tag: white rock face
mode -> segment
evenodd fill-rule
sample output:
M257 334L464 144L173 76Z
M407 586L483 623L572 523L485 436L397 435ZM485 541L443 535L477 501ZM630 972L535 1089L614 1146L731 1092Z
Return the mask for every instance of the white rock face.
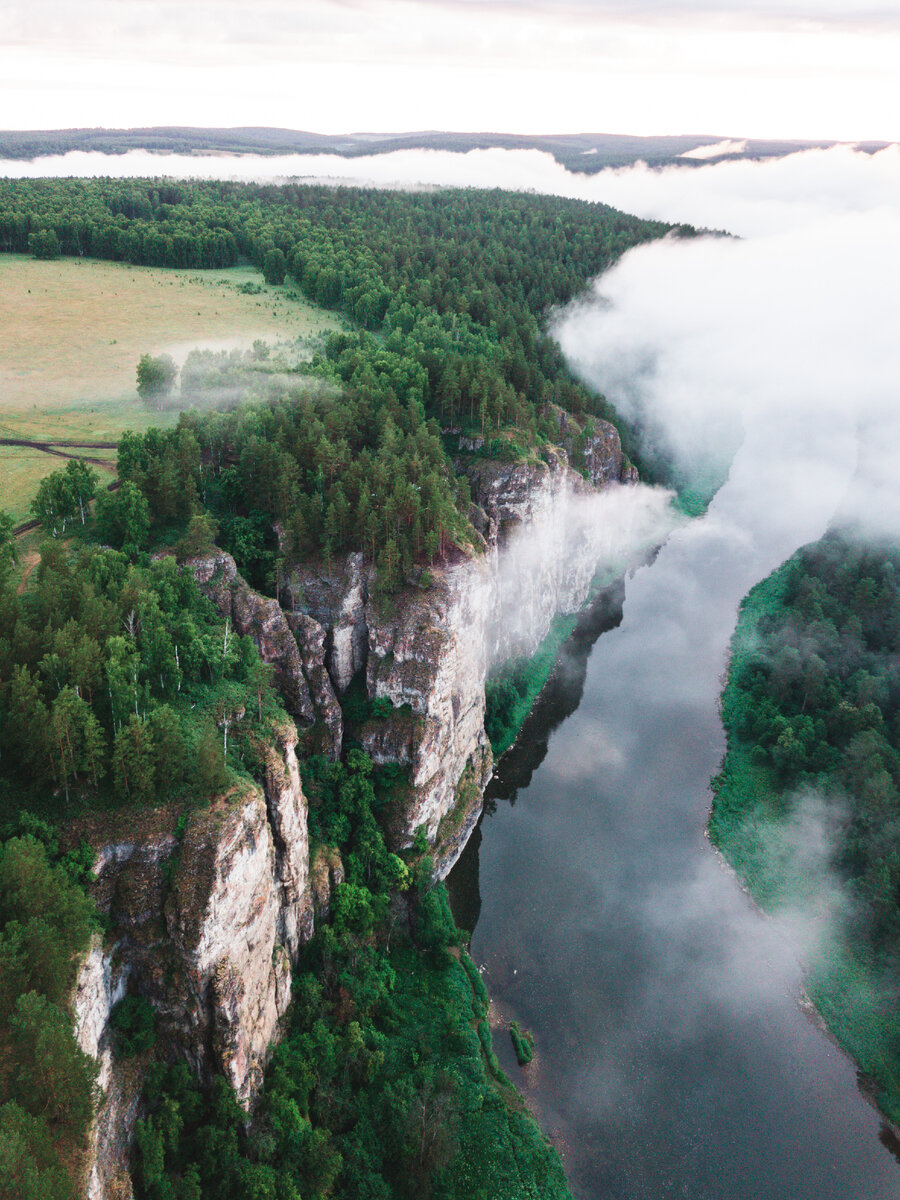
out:
M396 816L392 837L397 846L409 845L418 826L425 825L429 840L448 844L448 854L438 852L439 874L447 872L466 843L458 829L474 827L471 787L464 798L459 789L466 769L480 793L490 776L493 762L484 729L484 683L490 663L535 652L557 614L577 612L589 597L604 534L591 520L588 504L596 489L569 466L566 452L548 446L543 461L511 464L485 460L470 469L476 525L484 539L486 551L431 570L433 581L425 590L406 589L386 608L373 597L358 554L332 568L300 566L291 574L294 603L329 631L332 641L330 668L337 690L343 690L364 660L368 696L389 700L396 711L389 717L368 723L361 733L363 745L377 763L394 762L411 767L412 793L406 811ZM617 435L610 425L587 443L592 475L602 487L632 479L633 472L624 466ZM440 826L451 821L456 833Z
M309 842L307 821L308 809L302 788L294 741L286 740L283 744L283 758L271 749L267 756L266 795L269 820L275 846L275 876L281 891L277 906L277 934L292 963L296 961L300 947L311 937L313 930L313 901L310 882Z
M95 894L114 929L109 946L95 940L78 976L74 999L77 1038L85 1051L100 1060L103 1098L93 1132L89 1200L120 1200L131 1132L139 1110L142 1072L118 1069L112 1059L109 1014L130 987L153 1002L158 1014L158 1041L192 1064L202 1079L220 1071L229 1078L241 1103L251 1105L290 1000L291 973L301 947L312 933L314 912L304 796L295 752L296 734L292 727L284 730L278 746L268 749L266 790L251 789L239 797L226 797L192 814L180 847L171 832L178 814L165 809L143 814L115 814L110 818L109 841L97 850Z
M237 803L224 799L188 827L167 913L170 936L183 965L189 1011L194 1014L193 1056L199 1070L207 1066L206 1035L211 1036L215 1065L230 1080L240 1101L247 1103L261 1081L266 1055L289 1000L290 962L278 939L281 886L276 874L276 853L263 796L254 792Z
M487 559L479 556L433 572L434 580L425 593L407 592L397 598L394 612L385 619L371 600L367 609L368 639L367 684L371 697L389 699L396 709L408 705L417 720L393 719L384 730L376 722L364 744L379 761L409 761L413 791L411 802L394 832L395 841L408 846L417 827L424 824L430 841L435 841L442 818L454 807L457 786L468 764L483 789L492 769L492 754L484 729L484 682L487 664L485 631L493 600L493 575ZM403 732L407 725L412 734L399 745L391 745L390 728Z
M113 1006L125 996L128 974L128 966L113 967L113 953L103 949L99 935L95 934L78 978L73 999L76 1039L82 1050L98 1060L100 1068L98 1081L103 1097L90 1132L90 1167L86 1190L87 1200L103 1200L116 1181L127 1176L127 1160L129 1135L135 1119L139 1097L132 1089L123 1088L114 1077L108 1022Z

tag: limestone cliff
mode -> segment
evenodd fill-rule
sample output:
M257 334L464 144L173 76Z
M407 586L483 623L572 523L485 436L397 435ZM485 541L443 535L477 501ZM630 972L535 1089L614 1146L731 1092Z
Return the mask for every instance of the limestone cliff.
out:
M556 614L576 612L588 598L604 535L589 518L588 499L598 488L635 480L613 427L596 421L591 437L580 436L592 464L589 481L571 468L565 450L547 446L540 458L510 463L468 457L461 462L473 489L473 522L482 540L481 548L428 570L425 586L410 586L384 603L372 592L373 574L358 553L335 565L301 563L291 571L284 599L326 629L325 662L337 691L344 691L355 673L365 667L367 696L391 701L392 713L367 723L356 735L377 763L394 762L409 768L409 793L389 814L390 832L397 847L407 846L421 824L436 847L440 874L449 871L480 811L480 796L492 769L491 749L484 731L484 685L489 663L536 650Z
M577 611L589 596L601 533L583 516L595 486L632 481L614 431L594 429L593 449L579 433L590 480L571 468L565 450L549 447L526 462L505 463L469 456L460 463L472 484L472 517L480 544L469 553L457 552L385 602L374 593L372 568L359 553L331 565L301 564L288 575L278 602L249 588L229 555L219 551L188 560L198 584L239 633L253 638L299 728L314 747L339 757L345 732L338 696L360 677L370 701L388 701L351 731L379 764L396 763L409 772L388 812L389 833L396 847L409 845L418 826L425 826L441 876L451 869L477 820L493 761L484 727L485 681L490 662L536 649L556 613ZM75 840L85 835L97 851L96 896L111 930L104 943L95 942L80 974L75 1001L77 1032L84 1049L100 1058L104 1099L95 1126L89 1198L107 1200L122 1194L127 1146L138 1111L142 1079L140 1064L112 1065L108 1015L128 989L149 997L159 1015L158 1040L169 1055L189 1061L201 1077L224 1072L245 1104L251 1103L289 1001L292 967L317 918L326 918L333 889L344 878L338 853L321 848L310 865L307 820L292 726L266 754L264 788L249 786L191 814L183 829L171 808L104 818L71 830Z
M389 832L396 847L408 846L419 825L437 847L441 874L450 869L479 810L473 791L484 788L492 770L491 750L484 729L484 683L489 665L517 654L532 654L546 634L555 615L580 610L589 594L605 532L590 517L588 499L598 489L635 480L613 426L598 420L588 430L555 406L547 406L561 436L587 463L582 474L571 468L566 450L549 445L526 461L504 462L466 454L457 466L469 476L473 496L472 517L480 543L470 554L459 553L386 602L374 595L374 569L359 552L331 564L301 563L284 578L279 602L252 591L238 573L233 559L222 551L187 560L199 584L240 633L253 637L265 662L271 663L288 709L301 726L321 730L320 748L338 758L344 738L338 697L362 671L370 700L389 700L393 711L354 732L377 764L396 763L409 769L409 791L388 813ZM472 786L460 788L465 772Z
M302 728L318 724L322 731L323 750L334 758L340 758L342 739L342 716L329 672L324 668L326 630L306 613L285 613L278 601L255 592L239 574L234 559L222 550L184 560L201 589L216 605L221 615L231 619L238 634L251 636L263 661L273 667L274 681L284 699L286 707ZM330 640L334 643L334 635L329 625ZM352 595L352 582L347 593Z
M150 999L158 1013L158 1042L169 1056L188 1061L203 1079L217 1072L229 1077L241 1102L248 1105L260 1084L267 1056L289 1003L292 966L314 926L314 892L310 878L306 801L301 788L293 730L284 730L278 745L268 749L265 789L248 786L190 814L180 838L177 813L169 807L143 813L123 813L72 829L72 837L88 836L97 851L95 896L111 927L105 944L94 943L79 976L75 997L76 1031L82 1048L100 1059L104 1097L95 1126L89 1197L96 1200L112 1195L112 1182L122 1170L130 1132L137 1115L141 1080L137 1065L112 1066L108 1015L128 988ZM316 901L327 906L328 874L323 882L317 878Z

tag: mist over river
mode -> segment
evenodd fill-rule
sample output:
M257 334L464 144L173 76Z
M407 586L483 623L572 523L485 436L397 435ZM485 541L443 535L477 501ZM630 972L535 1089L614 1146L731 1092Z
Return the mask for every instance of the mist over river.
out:
M611 618L592 648L575 645L549 698L500 769L479 834L449 879L459 924L473 929L472 950L502 1019L516 1019L536 1035L536 1061L520 1072L505 1033L494 1034L505 1068L530 1094L547 1129L558 1138L578 1200L882 1200L900 1195L896 1142L861 1092L854 1067L803 1012L802 963L830 931L816 913L760 914L705 837L711 783L725 752L718 704L739 603L751 588L801 546L822 536L837 513L865 536L900 537L900 348L896 334L900 256L900 213L856 162L821 208L809 159L793 193L780 194L776 171L750 165L744 194L723 200L723 182L704 171L694 181L700 210L718 200L722 227L751 209L754 196L765 216L745 237L666 241L633 250L554 322L555 333L577 372L602 389L642 432L642 441L692 479L715 463L726 477L705 516L672 533L656 558L626 581L620 623ZM804 852L828 859L820 828L795 830ZM676 207L685 196L683 172L660 173L655 187L664 190L668 173Z
M537 1059L524 1073L515 1064L505 1032L494 1036L505 1070L533 1096L546 1128L559 1138L575 1195L592 1200L883 1200L900 1195L900 1165L880 1137L881 1121L858 1090L855 1068L804 1015L800 1008L802 947L795 925L761 916L704 837L710 784L725 747L717 707L728 641L741 597L793 548L823 532L831 510L827 502L751 541L736 534L727 486L706 517L673 534L654 562L627 581L620 625L603 633L589 652L580 703L577 644L543 710L538 710L492 786L495 805L449 881L459 923L473 925L472 953L501 1012L535 1032ZM770 498L773 512L791 511L789 489ZM561 712L578 705L557 727Z

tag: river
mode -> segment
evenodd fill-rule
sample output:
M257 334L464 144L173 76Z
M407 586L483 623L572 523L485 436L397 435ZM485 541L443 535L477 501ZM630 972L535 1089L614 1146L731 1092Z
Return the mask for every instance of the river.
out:
M456 920L472 932L472 954L502 1017L518 1020L535 1034L536 1061L523 1071L516 1065L506 1032L495 1031L495 1045L507 1072L523 1088L563 1155L577 1200L879 1200L900 1196L900 1175L895 1142L861 1092L854 1066L801 1011L802 977L797 946L780 923L759 914L705 836L711 778L720 764L725 743L717 706L739 599L794 548L823 531L839 485L804 505L789 481L747 507L739 456L730 478L705 517L674 533L652 563L635 572L620 591L607 593L597 619L572 641L553 682L491 785L483 821L449 880Z

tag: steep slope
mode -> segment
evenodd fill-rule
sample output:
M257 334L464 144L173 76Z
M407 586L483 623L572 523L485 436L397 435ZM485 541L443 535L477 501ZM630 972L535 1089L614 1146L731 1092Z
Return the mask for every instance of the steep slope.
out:
M449 871L477 821L493 762L484 726L484 684L490 662L536 649L557 613L578 611L590 595L599 545L597 532L577 514L595 487L570 467L566 451L548 446L542 458L512 464L474 458L467 467L473 490L473 520L483 540L478 552L456 554L387 602L377 595L372 570L359 553L337 564L298 564L281 592L288 608L251 590L223 551L187 560L200 586L239 633L251 636L274 676L297 727L282 730L277 745L265 748L265 787L248 786L181 820L171 808L95 820L71 828L74 841L85 835L97 851L95 897L110 926L105 943L96 940L79 976L75 1005L79 1043L101 1060L104 1100L95 1126L89 1198L103 1200L123 1184L129 1135L138 1114L141 1069L113 1064L109 1016L128 989L149 998L159 1015L159 1039L170 1055L188 1061L202 1079L222 1072L243 1104L251 1105L290 999L292 966L342 875L339 857L324 850L310 868L307 812L296 752L298 730L308 746L339 758L345 737L338 695L363 678L367 700L383 704L352 732L377 764L396 763L409 773L386 818L395 847L409 846L417 829L424 825L441 877ZM597 467L587 472L601 487L634 480L611 426L598 434Z

